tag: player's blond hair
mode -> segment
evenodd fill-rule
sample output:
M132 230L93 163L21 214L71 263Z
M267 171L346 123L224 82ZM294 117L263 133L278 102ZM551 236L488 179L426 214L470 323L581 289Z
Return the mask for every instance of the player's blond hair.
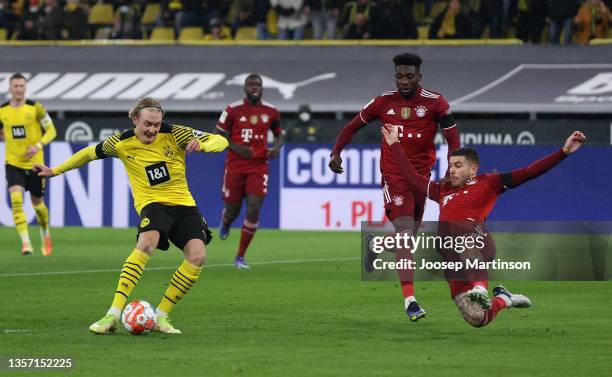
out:
M160 111L163 116L164 112L159 101L156 99L150 97L146 97L138 100L134 106L130 109L128 115L130 119L137 118L140 116L141 111L146 109L149 110L155 110Z

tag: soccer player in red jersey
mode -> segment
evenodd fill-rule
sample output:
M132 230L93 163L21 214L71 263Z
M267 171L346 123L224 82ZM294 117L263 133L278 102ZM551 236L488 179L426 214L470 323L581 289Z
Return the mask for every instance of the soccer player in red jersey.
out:
M477 175L479 167L479 158L475 150L470 148L462 148L452 152L449 163L450 180L443 183L436 183L419 174L402 150L397 128L386 124L381 131L393 156L402 168L401 173L405 180L417 191L440 204L440 222L450 223L462 223L483 224L493 208L498 196L505 192L541 175L551 169L576 150L586 141L585 135L577 130L570 135L561 149L522 168L506 173L498 173ZM525 296L511 293L502 286L493 288L494 298L490 300L487 293L488 282L486 278L479 280L454 280L447 275L451 296L466 321L475 328L488 325L500 310L513 307L522 308L531 306L531 301Z
M216 126L218 132L225 136L229 142L229 151L226 158L222 194L225 205L221 215L221 223L219 228L220 238L224 241L228 237L231 224L240 213L243 199L246 198L247 209L246 218L242 226L241 236L238 250L235 260L235 267L240 269L249 268L244 256L251 241L258 227L259 215L268 187L268 160L277 158L282 144L282 130L280 126L280 116L278 110L272 105L262 100L263 87L261 77L256 74L251 74L246 77L244 87L246 98L228 105L222 113ZM274 135L274 148L268 149L268 130Z
M436 160L436 153L434 139L439 125L442 129L448 145L449 154L460 146L460 140L456 124L450 111L448 102L441 95L421 87L420 83L422 76L420 72L421 58L417 55L407 53L394 56L396 89L385 92L368 103L342 130L338 136L332 152L329 168L336 173L343 173L340 153L349 142L355 133L378 118L382 124L392 124L399 129L402 152L422 176L429 178L432 167ZM424 214L425 194L412 190L400 173L400 166L392 155L389 146L383 141L381 145L381 156L380 167L382 174L382 186L386 216L394 225L396 232L413 234ZM411 277L400 277L407 316L414 322L425 316L426 312L419 305L414 296L413 282ZM370 271L375 254L369 252L364 261L366 270Z

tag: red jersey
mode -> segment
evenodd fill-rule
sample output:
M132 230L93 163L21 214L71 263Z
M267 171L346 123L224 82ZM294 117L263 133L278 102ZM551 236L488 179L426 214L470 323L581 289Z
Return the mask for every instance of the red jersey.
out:
M491 211L499 195L509 189L517 187L530 180L542 175L563 160L566 156L565 152L561 149L532 163L526 167L517 169L507 173L484 174L468 180L463 186L455 188L449 180L442 184L431 181L419 174L405 156L399 143L395 143L388 147L393 156L402 167L401 176L418 192L425 193L427 197L439 203L440 207L439 222L484 222Z
M244 158L233 151L229 149L226 159L226 169L231 171L244 173L257 172L267 172L268 168L268 162L266 157L267 151L268 130L272 131L274 135L278 136L281 132L280 123L280 116L278 110L272 105L264 101L254 105L245 99L231 104L222 112L216 127L225 132L230 141L237 144L243 145L251 149L253 153L253 158L249 159Z
M383 124L391 124L398 128L401 146L410 161L420 174L428 176L436 159L434 140L437 130L437 125L440 118L450 115L449 105L442 95L418 87L416 93L408 99L402 96L397 89L386 92L375 98L362 109L358 116L364 124L378 119ZM382 174L399 174L400 166L393 157L387 144L383 140L381 147L381 159L380 163ZM336 144L333 153L339 153L343 146L340 140ZM455 126L454 122L443 126L449 129Z
M493 208L498 196L506 190L501 181L501 174L484 174L471 179L464 185L455 189L449 181L437 187L432 187L433 182L427 187L433 191L438 190L438 193L432 192L430 198L437 198L440 206L439 222L452 221L467 221L484 222Z

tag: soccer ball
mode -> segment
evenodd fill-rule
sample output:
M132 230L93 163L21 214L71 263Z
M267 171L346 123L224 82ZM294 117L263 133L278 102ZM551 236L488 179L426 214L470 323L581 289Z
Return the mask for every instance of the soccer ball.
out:
M136 300L129 303L125 308L122 314L121 318L123 325L128 332L134 335L148 333L156 327L157 318L155 310L148 302L140 300Z

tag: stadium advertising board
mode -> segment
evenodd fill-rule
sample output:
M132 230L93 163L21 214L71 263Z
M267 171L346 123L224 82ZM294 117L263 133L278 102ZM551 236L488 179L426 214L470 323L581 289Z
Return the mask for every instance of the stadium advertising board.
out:
M334 174L327 168L331 146L322 144L291 144L285 146L280 160L270 162L269 192L261 212L261 227L289 229L359 230L361 221L381 221L385 220L380 182L379 145L350 145L343 153L345 172L341 175ZM612 221L612 182L609 178L609 168L612 164L612 155L608 147L589 146L562 162L560 167L501 196L489 219L505 221ZM133 206L128 181L121 162L115 158L93 162L82 168L51 179L47 184L51 226L120 227L134 227L138 222ZM217 226L222 208L221 189L224 165L224 154L194 154L187 158L187 173L192 193L210 226ZM481 162L481 172L507 171L524 166L554 150L552 146L478 146ZM54 166L85 145L54 141L47 149L47 162ZM5 179L0 180L0 190L4 193L0 202L0 224L11 227L13 223ZM437 151L438 160L432 172L432 179L439 179L446 171L446 145L438 145ZM427 201L425 220L436 221L438 212L436 202ZM26 213L30 222L36 217L27 199ZM0 154L4 155L4 143L0 143ZM0 175L4 176L4 163L0 167Z
M0 95L6 95L8 78L17 67L29 76L29 97L43 101L50 110L73 111L124 111L139 97L152 96L162 100L169 111L219 111L232 99L242 97L243 78L252 71L262 75L268 101L276 104L281 111L295 111L300 104L308 103L314 111L357 111L375 95L394 87L391 57L408 50L419 53L423 58L423 84L426 88L443 93L457 112L552 112L569 113L608 112L612 97L611 48L604 46L585 49L575 45L553 50L544 46L461 46L448 47L432 46L397 47L337 46L333 48L310 46L294 46L276 47L238 47L230 49L218 46L158 46L154 49L143 49L137 46L102 46L96 47L34 46L26 48L0 47ZM295 71L296 62L300 63L300 69Z
M361 221L384 221L383 199L380 185L381 175L378 167L379 145L351 145L342 154L345 172L341 175L333 174L327 167L331 147L324 145L289 145L284 148L280 211L280 228L288 229L359 230ZM541 177L501 196L491 216L490 220L523 221L551 221L612 220L612 199L608 194L612 189L612 182L608 178L608 165L612 160L608 147L588 147L564 161L559 169L554 169ZM504 172L525 166L549 153L554 151L557 147L497 146L480 146L478 150L481 160L481 172ZM432 171L432 179L439 179L446 172L446 145L438 145L437 150L437 161ZM436 203L428 200L424 217L426 221L437 221L438 207Z

